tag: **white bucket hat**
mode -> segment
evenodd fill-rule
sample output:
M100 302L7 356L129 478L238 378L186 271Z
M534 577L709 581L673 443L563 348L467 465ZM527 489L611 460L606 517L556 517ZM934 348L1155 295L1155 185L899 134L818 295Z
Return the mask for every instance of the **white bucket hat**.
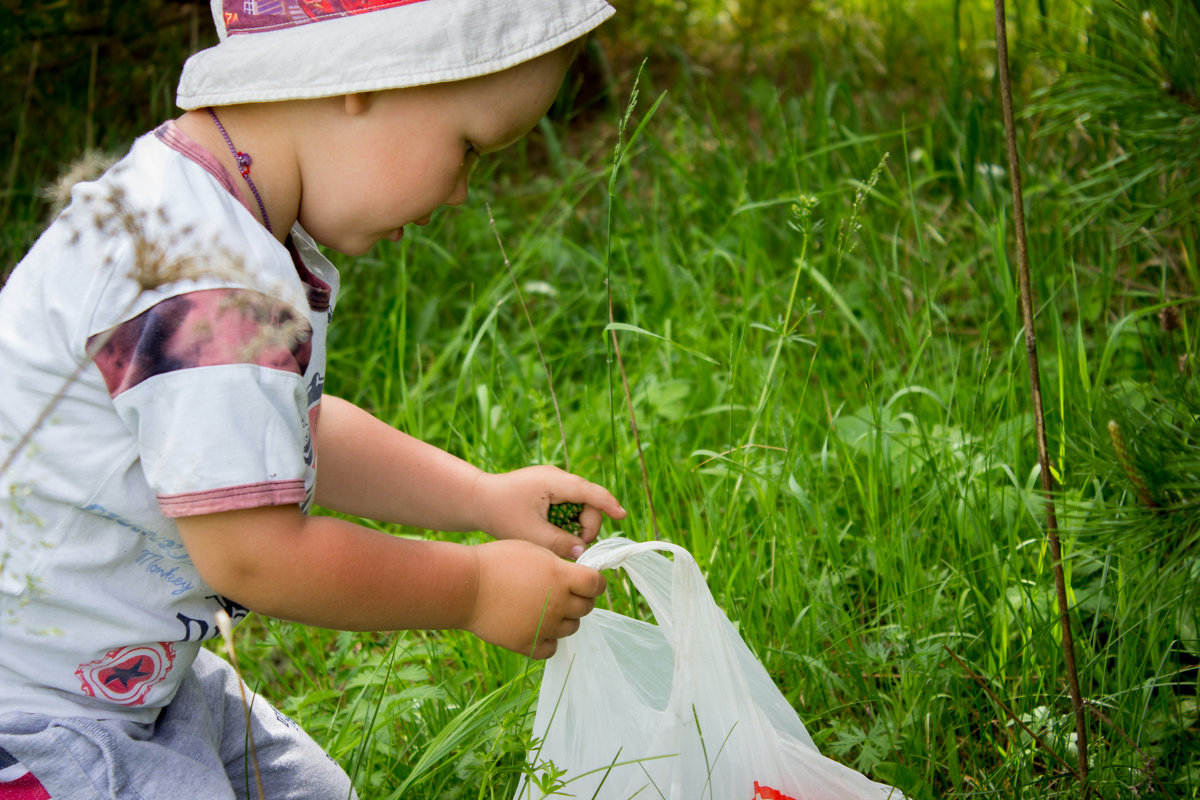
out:
M460 80L493 73L548 53L586 34L615 12L606 0L210 0L220 42L195 54L185 62L177 91L177 105L186 110L208 106L323 97Z

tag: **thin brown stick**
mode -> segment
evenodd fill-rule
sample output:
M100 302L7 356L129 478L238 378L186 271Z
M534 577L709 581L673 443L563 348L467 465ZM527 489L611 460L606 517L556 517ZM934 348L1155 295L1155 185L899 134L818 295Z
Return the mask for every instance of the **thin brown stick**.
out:
M526 303L506 252L496 225L489 203L485 203L489 221L501 252L505 266L515 290L520 304L532 335L537 352L546 376L562 444L563 469L570 471L567 442L560 409L557 399L551 370L545 357Z
M98 56L99 46L99 40L93 40L91 49L87 95L87 112L85 122L85 151L90 151L94 149L95 131L95 116L97 100L96 87L99 62Z
M241 673L232 634L232 620L224 610L217 610L216 615L216 623L222 637L223 643L221 649L225 652L238 679L244 713L246 731L259 800L266 800L252 726L251 706L246 696L246 685Z
M13 445L8 453L0 464L0 477L6 474L32 440L35 435L50 417L75 383L118 330L114 327L101 334L86 348L84 358L79 362L35 418ZM142 292L138 292L125 308L121 316L133 308Z
M1119 735L1123 741L1141 757L1143 762L1143 772L1152 784L1157 784L1157 776L1154 757L1149 755L1118 725L1095 705L1089 701L1086 705L1087 709L1102 723Z
M1008 55L1005 8L1004 0L994 0L997 56L1013 204L1021 307L1034 410L1036 442L1042 483L1046 499L1046 532L1054 574L1066 672L1074 712L1078 751L1078 766L1076 772L1080 782L1082 796L1088 796L1088 749L1086 712L1079 684L1070 619L1070 607L1067 595L1053 494L1054 488L1048 453L1038 362L1019 156L1016 143L1016 130Z
M1096 706L1090 702L1086 702L1086 707L1100 722L1119 735L1122 740L1141 757L1143 763L1142 772L1151 787L1157 787L1161 793L1156 768L1156 760L1153 756L1149 755L1119 726Z
M976 681L994 703L998 705L1009 719L1020 727L1044 750L1068 772L1075 773L1076 770L1043 739L1024 722L1014 712L988 685L983 677L970 668L967 663L943 643L943 647L946 651L972 679Z
M0 476L4 475L13 465L21 453L29 444L35 434L47 420L72 386L82 373L93 360L95 353L99 351L115 331L113 330L105 333L102 339L98 340L98 347L90 349L83 360L77 365L31 424L18 439L0 465Z
M15 188L17 171L21 161L22 148L25 137L27 117L31 105L41 52L41 42L35 40L31 47L30 64L27 72L20 113L18 117L16 134L13 140L11 156L7 171L4 198L0 210L0 217L7 218Z
M617 143L608 185L609 196L606 219L606 276L605 283L607 294L608 317L610 326L615 325L612 276L613 211L615 202L615 180L628 145L624 142L624 132L629 119L637 103L640 79L646 63L644 60L635 77L632 91L625 112L618 125ZM610 327L611 342L620 372L632 431L639 460L644 488L650 512L653 537L655 541L660 538L655 508L644 454L637 425L632 397L615 327Z
M651 518L653 537L656 541L660 539L655 506L653 500L643 448L640 439L630 388L615 329L610 329L612 345L620 373L628 410L631 429L638 455L644 487ZM615 322L613 307L611 285L608 294L608 313L610 323Z

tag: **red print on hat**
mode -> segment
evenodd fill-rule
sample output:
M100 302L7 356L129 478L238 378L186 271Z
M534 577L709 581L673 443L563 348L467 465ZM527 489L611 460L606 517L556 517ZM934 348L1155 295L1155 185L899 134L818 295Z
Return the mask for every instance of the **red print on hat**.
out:
M323 20L405 5L424 0L223 0L223 16L227 34L234 34L287 28Z
M80 666L75 673L81 681L83 694L127 706L141 705L152 687L163 680L172 667L175 655L174 646L169 642L156 643L118 648L108 651L103 658Z

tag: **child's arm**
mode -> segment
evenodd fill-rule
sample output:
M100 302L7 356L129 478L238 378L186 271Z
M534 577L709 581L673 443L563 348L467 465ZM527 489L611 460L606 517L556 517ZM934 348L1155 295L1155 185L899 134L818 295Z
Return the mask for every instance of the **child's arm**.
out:
M217 592L261 613L324 627L355 630L465 629L485 640L541 659L553 654L556 640L574 632L606 586L602 574L556 557L576 555L597 533L602 511L617 519L626 516L613 496L599 486L553 467L535 467L497 475L485 473L444 451L403 434L342 399L325 396L318 425L316 502L329 508L364 517L437 530L481 530L503 540L475 546L395 537L336 518L304 515L297 506L275 506L176 519L188 553L204 580ZM583 537L576 538L546 521L549 502L585 502Z
M499 539L523 539L542 545L565 557L577 557L599 531L602 512L617 520L626 514L609 491L580 477L549 466L535 467L499 474L486 473L439 449L402 433L346 401L327 395L322 401L318 428L316 502L322 506L360 517L442 531L483 531ZM581 537L573 536L547 522L547 509L550 503L573 502L585 504L580 520L584 530Z
M542 547L520 541L496 541L474 546L400 538L335 518L306 516L296 506L273 506L177 519L178 526L191 559L206 582L220 594L261 613L323 627L348 630L465 629L485 640L539 659L553 655L557 639L574 633L606 585L600 572L561 559Z

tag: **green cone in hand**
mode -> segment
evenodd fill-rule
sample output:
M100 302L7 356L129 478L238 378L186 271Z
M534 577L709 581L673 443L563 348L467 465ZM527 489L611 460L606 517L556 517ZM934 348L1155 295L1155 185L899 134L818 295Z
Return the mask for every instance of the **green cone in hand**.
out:
M579 516L583 509L583 504L567 502L563 503L551 504L548 511L548 520L553 524L575 535L582 533L582 526L579 521Z

